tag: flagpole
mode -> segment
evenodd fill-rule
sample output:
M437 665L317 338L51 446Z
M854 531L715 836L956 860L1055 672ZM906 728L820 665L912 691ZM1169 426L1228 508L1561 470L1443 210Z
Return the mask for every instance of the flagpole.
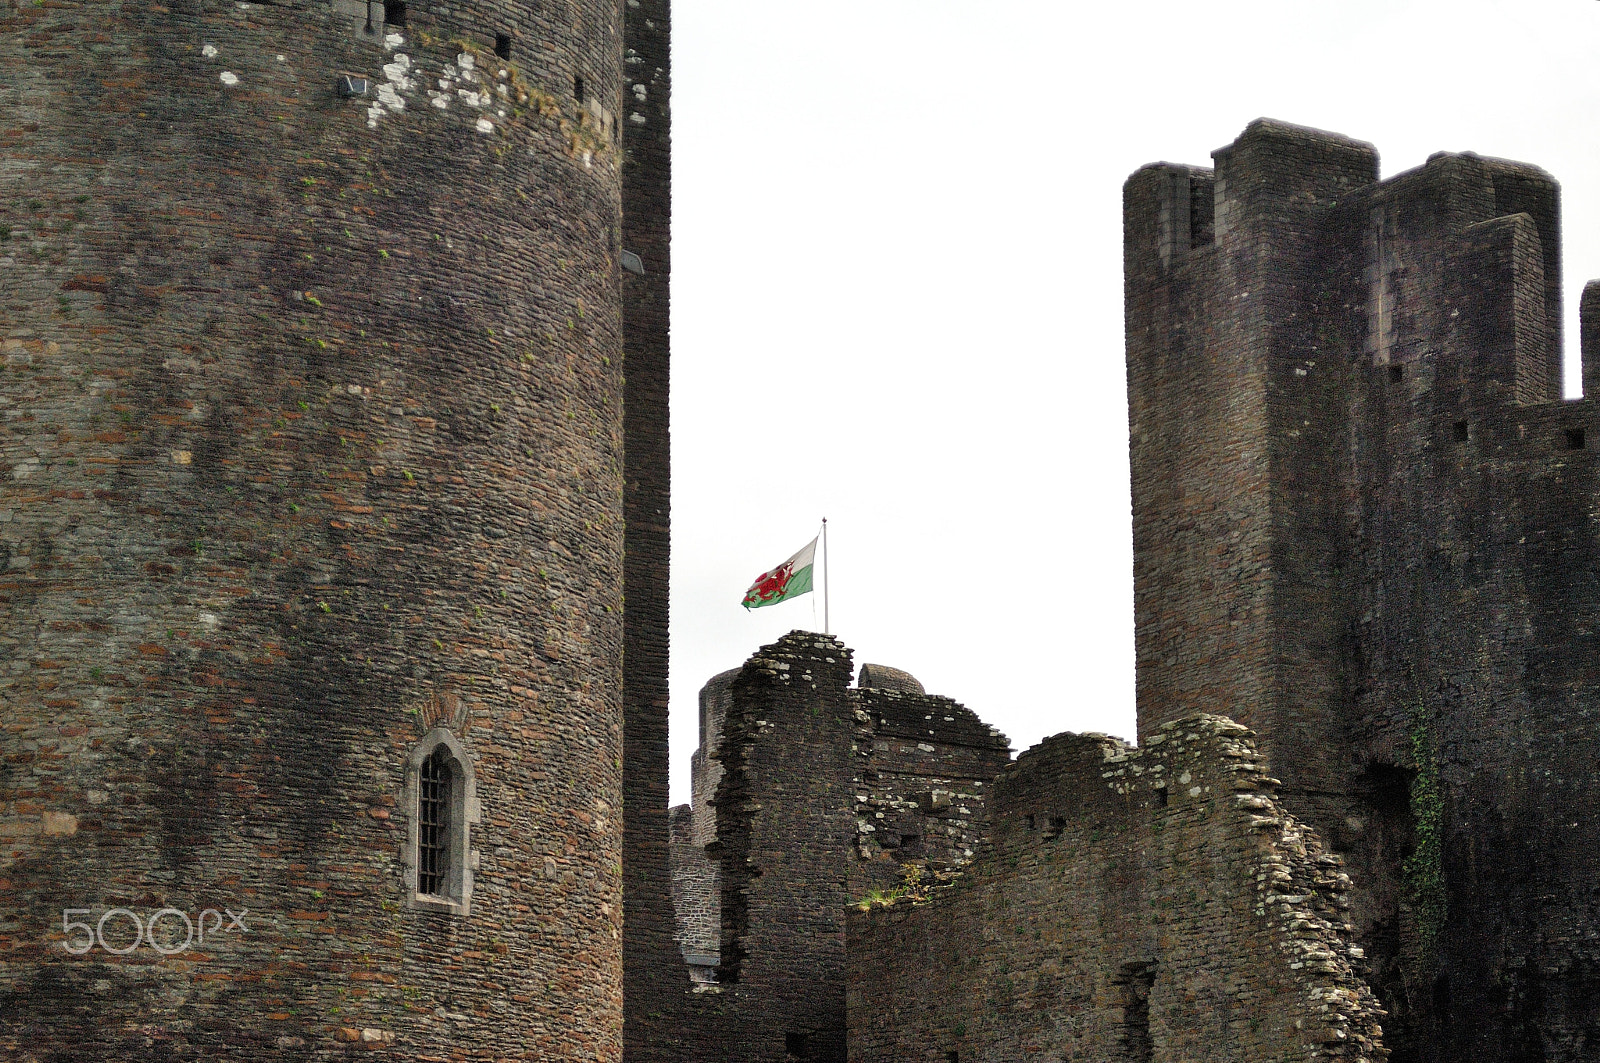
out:
M824 516L822 523L823 566L824 584L823 592L824 610L824 626L826 635L831 635L829 612L828 581L830 573L827 549L827 520Z

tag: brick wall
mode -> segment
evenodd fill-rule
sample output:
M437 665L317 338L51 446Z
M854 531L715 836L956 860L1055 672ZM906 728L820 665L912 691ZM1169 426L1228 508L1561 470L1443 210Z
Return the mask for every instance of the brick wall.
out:
M408 25L368 37L349 4L122 3L0 6L0 357L0 876L8 901L0 929L0 1056L52 1060L327 1058L377 1049L403 1059L618 1059L621 1052L622 320L619 284L621 53L614 5L411 4ZM451 727L474 763L482 810L470 917L411 909L403 891L404 765L430 725ZM145 945L124 956L63 950L63 908L154 910L248 909L247 928L165 959ZM365 97L337 94L341 71L369 80ZM114 944L134 938L120 915L106 925Z
M1017 1060L1244 1061L1380 1058L1377 1002L1354 970L1361 954L1346 922L1345 875L1314 833L1284 810L1247 729L1219 716L1198 715L1158 725L1139 750L1102 735L1059 735L1027 751L999 778L990 806L992 835L974 864L925 902L852 908L848 921L849 1054L860 1063Z

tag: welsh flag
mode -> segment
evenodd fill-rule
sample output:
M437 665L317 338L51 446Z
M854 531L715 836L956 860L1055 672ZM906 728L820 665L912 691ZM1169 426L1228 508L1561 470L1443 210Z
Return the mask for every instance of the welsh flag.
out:
M816 538L775 568L760 575L746 592L742 604L747 610L772 605L812 591L813 562L817 543Z

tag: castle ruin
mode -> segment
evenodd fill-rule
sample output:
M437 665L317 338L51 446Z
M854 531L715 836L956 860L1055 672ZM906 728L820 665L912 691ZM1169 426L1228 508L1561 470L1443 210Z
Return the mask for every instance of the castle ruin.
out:
M983 793L984 838L971 862L923 896L884 905L843 840L875 819L856 773L812 774L810 808L840 818L833 859L811 881L816 895L865 902L812 958L813 996L834 1001L818 1031L844 1020L851 1061L1166 1060L1588 1061L1600 1054L1596 821L1588 814L1597 754L1595 648L1595 412L1590 402L1560 400L1559 190L1548 174L1523 164L1449 153L1380 183L1373 147L1332 134L1261 120L1216 154L1214 169L1157 163L1131 175L1125 189L1125 272L1135 550L1139 747L1100 735L1059 735L1022 754ZM726 812L769 816L791 749L783 742L730 754L703 725L702 755L768 765L768 785L710 788L697 758L695 798L681 884L684 950L719 972L705 929L705 882L719 882L721 956L748 965L773 929L751 916L767 870L755 849L722 850ZM743 986L740 1058L845 1059L753 986ZM1581 309L1586 381L1600 355L1600 284L1588 286ZM799 633L753 657L738 682L807 640ZM707 706L726 698L728 673L707 688ZM845 955L843 1004L834 955Z
M23 1060L483 1059L670 1060L1331 1059L1577 1061L1600 1053L1595 821L1597 578L1593 404L1561 401L1559 207L1555 181L1532 166L1452 154L1380 183L1369 144L1263 120L1201 167L1153 165L1127 181L1125 261L1139 701L1138 748L1104 736L1057 736L1010 762L1004 737L894 668L861 667L836 639L794 632L707 687L693 807L667 810L669 12L666 1L436 4L414 0L12 2L0 16L0 887L0 1054ZM1600 286L1582 304L1586 384L1600 359Z

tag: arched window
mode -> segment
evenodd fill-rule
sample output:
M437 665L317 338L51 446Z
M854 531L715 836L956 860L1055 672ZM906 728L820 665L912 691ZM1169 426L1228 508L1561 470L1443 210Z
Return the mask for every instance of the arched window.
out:
M447 752L442 745L425 759L419 771L420 790L419 794L418 893L426 895L442 895L445 891L450 829L450 793L452 779Z
M408 767L407 786L408 839L405 857L407 890L411 906L465 915L469 913L476 855L471 848L470 827L480 819L470 755L455 736L446 728L434 728L414 747Z

